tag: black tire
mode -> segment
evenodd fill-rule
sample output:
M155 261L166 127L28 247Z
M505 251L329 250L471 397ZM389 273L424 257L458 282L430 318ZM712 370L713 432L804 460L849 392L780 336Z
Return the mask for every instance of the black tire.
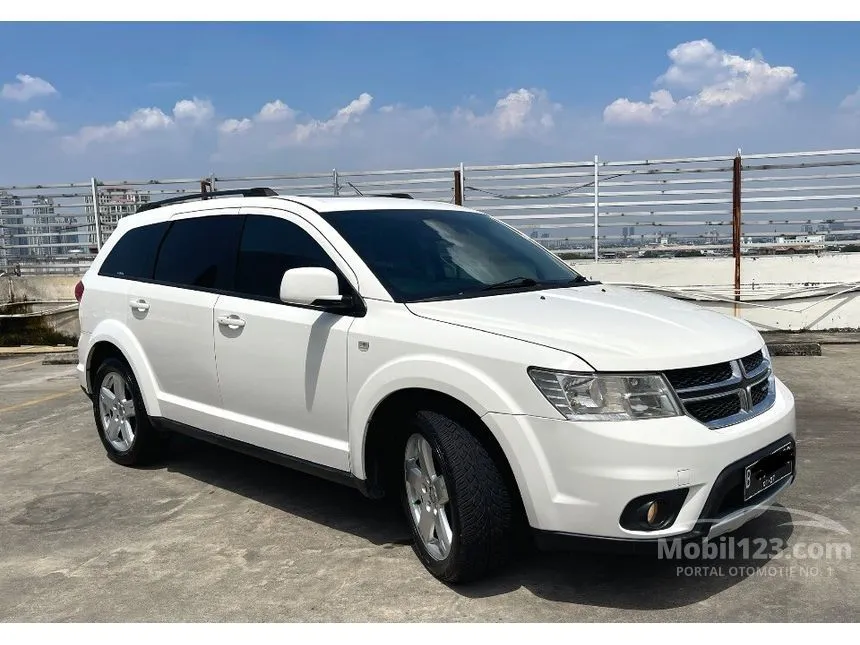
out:
M414 552L430 573L440 580L452 584L469 582L481 578L502 567L510 558L515 543L514 526L514 508L508 487L496 463L475 435L460 423L442 414L432 411L420 411L410 421L398 452L400 477L401 503L412 533ZM405 449L408 437L415 433L422 435L432 448L437 474L440 470L446 481L448 496L447 514L452 534L450 551L444 559L438 559L430 554L419 534L412 512L404 480Z
M141 466L150 465L163 456L168 438L153 425L147 413L137 382L131 369L124 360L111 357L104 360L97 368L93 378L93 410L98 433L109 458L116 463L126 466ZM129 448L123 450L119 449L111 443L106 434L106 430L100 412L99 398L102 385L110 373L120 377L131 394L134 404L134 437Z

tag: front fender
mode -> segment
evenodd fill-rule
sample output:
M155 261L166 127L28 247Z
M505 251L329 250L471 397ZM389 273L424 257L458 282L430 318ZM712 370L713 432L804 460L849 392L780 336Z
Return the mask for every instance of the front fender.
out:
M151 417L161 416L161 412L158 397L158 386L152 376L153 372L142 348L139 343L125 324L113 319L107 319L98 323L91 334L89 348L86 363L86 371L90 392L93 384L89 382L90 367L94 349L99 342L107 342L113 345L121 352L132 371L138 384L146 409L147 414Z
M513 397L491 376L464 362L431 355L422 355L400 358L384 364L366 379L354 397L350 415L349 428L350 461L352 473L360 479L366 478L364 454L368 427L373 414L381 402L397 391L416 388L431 390L445 394L468 406L480 417L490 412L509 413L522 413Z

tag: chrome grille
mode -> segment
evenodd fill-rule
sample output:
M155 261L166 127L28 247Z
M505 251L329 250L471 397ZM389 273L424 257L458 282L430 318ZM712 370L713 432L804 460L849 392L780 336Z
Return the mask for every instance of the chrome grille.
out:
M665 372L666 378L675 391L687 414L711 428L720 428L739 423L762 413L771 407L775 399L775 390L770 362L761 350L736 360L693 368L676 369Z

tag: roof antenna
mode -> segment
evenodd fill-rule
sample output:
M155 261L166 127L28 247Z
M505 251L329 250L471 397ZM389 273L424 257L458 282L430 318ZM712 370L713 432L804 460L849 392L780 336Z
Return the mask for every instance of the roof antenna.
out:
M345 182L360 196L365 196L361 192L355 185L350 182Z

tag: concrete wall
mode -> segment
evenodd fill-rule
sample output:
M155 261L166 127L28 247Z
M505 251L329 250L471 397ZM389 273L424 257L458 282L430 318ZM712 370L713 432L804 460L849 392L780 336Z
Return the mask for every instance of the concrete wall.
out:
M746 319L761 329L798 330L860 329L860 253L847 254L778 256L743 258L741 266L742 302L737 305L733 302L734 262L733 258L694 258L581 261L570 261L573 267L587 277L605 282L640 286L665 287L667 293L696 300L697 304ZM854 292L833 295L854 286ZM791 291L800 292L788 297Z
M74 301L74 287L79 280L79 276L69 275L39 275L37 276L5 276L0 279L0 303L28 301Z
M74 288L80 277L60 275L43 275L39 276L5 276L0 279L0 346L19 345L36 345L75 344L80 332L77 307L74 296ZM30 306L19 304L28 302L35 303Z

